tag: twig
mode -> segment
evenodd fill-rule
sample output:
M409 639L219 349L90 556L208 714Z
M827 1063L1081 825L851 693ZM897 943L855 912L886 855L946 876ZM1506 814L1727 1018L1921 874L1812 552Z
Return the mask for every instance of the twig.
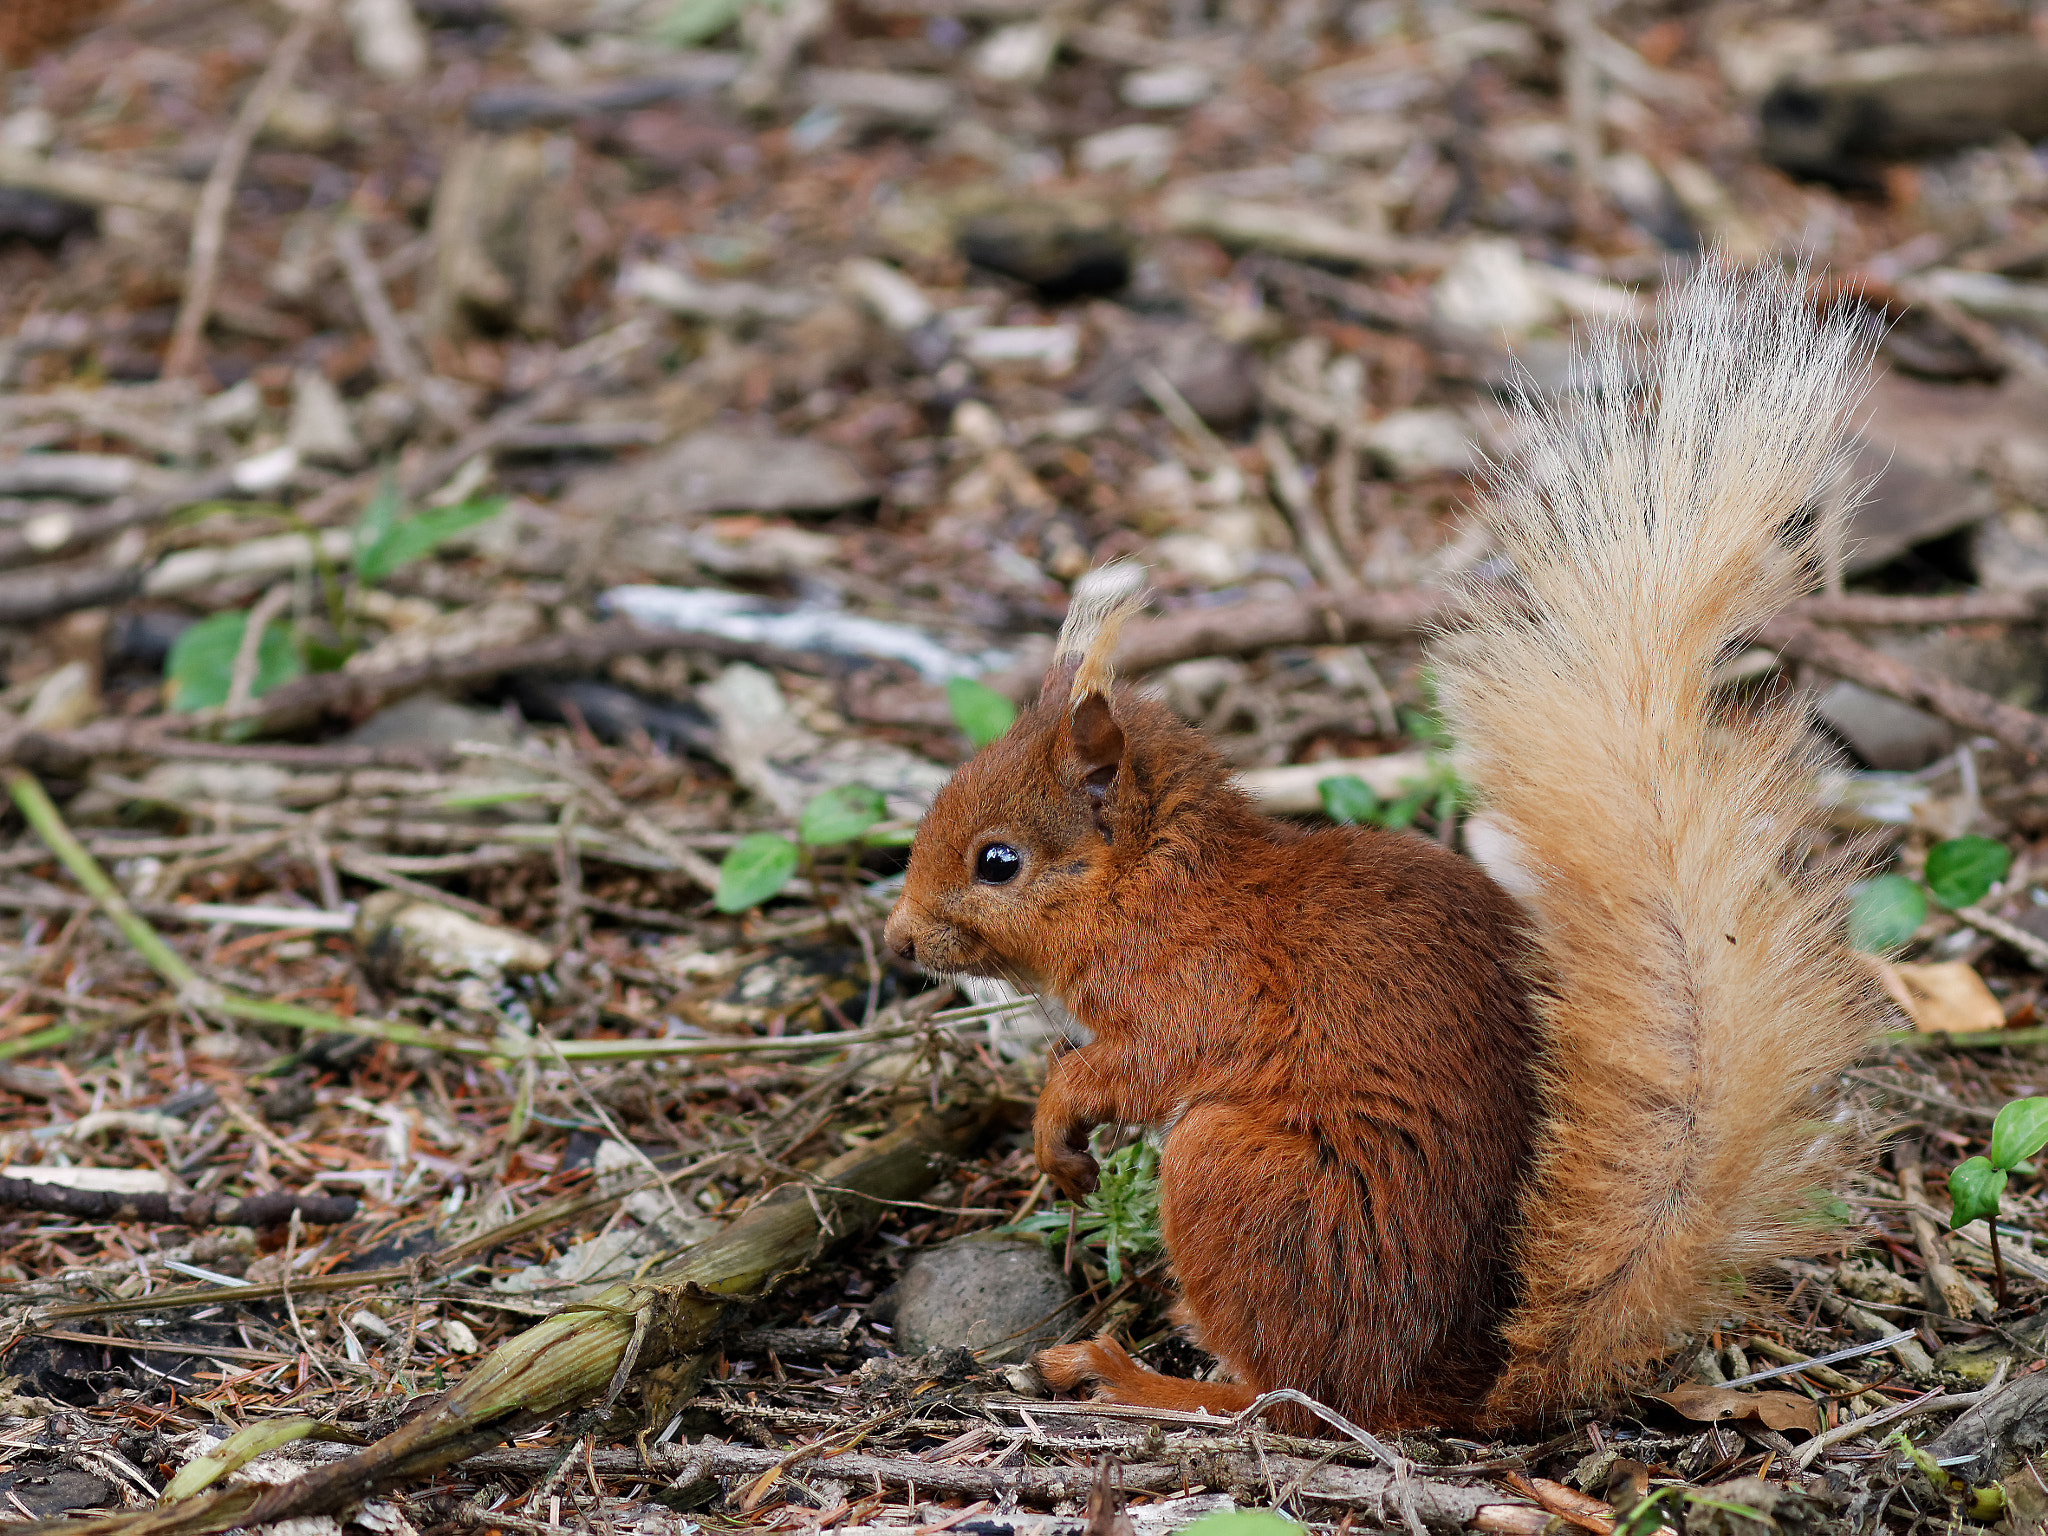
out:
M253 143L298 70L325 20L325 5L309 6L280 42L261 76L244 100L219 149L194 213L184 294L163 365L165 378L183 377L198 365L203 330L211 313L225 233L234 193Z
M466 418L415 356L403 326L384 291L381 276L365 248L358 224L344 217L333 229L332 243L352 295L376 346L380 370L449 430L459 432L469 425Z
M1924 1288L1929 1306L1953 1318L1967 1320L1981 1310L1942 1245L1936 1224L1924 1211L1927 1201L1921 1169L1921 1155L1918 1143L1902 1141L1894 1145L1893 1160L1917 1248L1925 1264Z
M47 158L10 145L0 145L0 185L28 190L90 206L128 206L161 216L181 218L191 214L195 203L188 184L166 178L142 175L117 167L106 159L76 154Z
M197 1228L210 1225L275 1226L289 1221L295 1213L310 1225L337 1225L353 1219L359 1206L353 1197L270 1192L237 1199L205 1194L129 1193L74 1188L22 1178L0 1178L0 1207L63 1214L90 1221L177 1223Z
M829 675L842 669L835 657L798 653L698 632L654 630L623 622L609 622L579 634L556 634L518 644L485 648L458 657L437 657L415 664L372 673L330 672L303 677L263 694L254 717L266 731L309 723L325 715L363 716L395 700L431 687L469 687L512 671L593 668L620 656L692 650L814 675ZM187 728L212 724L220 718L217 711L198 711L176 723Z
M1843 1441L1885 1425L1930 1412L1970 1408L1985 1400L1995 1390L1995 1386L1975 1392L1946 1396L1938 1389L1910 1402L1896 1405L1883 1411L1844 1423L1806 1443L1799 1451L1795 1464L1802 1470L1810 1467L1823 1451Z
M2048 942L1976 905L1955 909L1954 915L1965 923L2019 951L2037 970L2048 970Z
M248 613L231 667L229 688L223 711L230 720L247 714L259 670L262 640L267 627L292 601L292 588L290 583L279 583L267 591Z
M344 872L359 879L461 912L479 921L497 925L501 923L501 915L490 907L398 873L359 849L338 846L333 854L335 864Z
M232 479L224 474L194 479L171 493L150 496L126 497L88 512L62 506L41 512L19 524L0 529L0 568L15 568L61 557L131 527L153 522L182 507L224 496L233 489Z
M1337 547L1321 514L1297 457L1278 428L1269 421L1259 431L1258 444L1266 459L1270 478L1279 501L1294 528L1303 553L1324 583L1335 592L1357 591L1359 583Z

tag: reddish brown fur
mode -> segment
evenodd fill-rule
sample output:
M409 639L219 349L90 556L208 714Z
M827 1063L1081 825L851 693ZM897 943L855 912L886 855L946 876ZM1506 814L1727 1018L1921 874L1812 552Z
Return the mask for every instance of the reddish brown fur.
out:
M1499 1366L1498 1325L1513 1300L1505 1245L1531 1143L1533 1035L1518 909L1474 866L1417 837L1346 827L1310 832L1260 817L1227 781L1227 764L1162 706L1116 689L1109 706L1123 743L1099 832L1068 722L1069 665L1048 675L1039 703L940 792L920 831L888 940L931 968L1019 978L1059 998L1096 1038L1056 1059L1037 1105L1038 1161L1072 1198L1094 1186L1086 1134L1099 1123L1172 1124L1161 1161L1165 1233L1197 1339L1249 1387L1295 1386L1353 1418L1383 1426L1452 1420L1476 1399ZM1248 1387L1168 1381L1095 1344L1041 1358L1056 1382L1099 1376L1124 1400L1228 1409L1250 1401ZM1006 887L976 886L968 875L976 852L997 837L1026 854L1025 873Z

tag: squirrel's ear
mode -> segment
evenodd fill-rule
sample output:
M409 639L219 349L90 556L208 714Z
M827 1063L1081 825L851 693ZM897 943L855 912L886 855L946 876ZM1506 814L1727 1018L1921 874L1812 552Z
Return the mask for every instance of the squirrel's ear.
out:
M1093 690L1074 702L1069 713L1069 739L1082 775L1082 784L1091 802L1096 829L1107 839L1110 835L1107 812L1107 794L1125 754L1125 734L1114 718L1107 693Z

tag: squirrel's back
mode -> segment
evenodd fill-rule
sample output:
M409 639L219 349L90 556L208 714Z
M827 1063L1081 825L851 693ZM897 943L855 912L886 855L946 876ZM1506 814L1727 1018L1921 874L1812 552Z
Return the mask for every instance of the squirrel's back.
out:
M1492 1419L1519 1422L1621 1385L1727 1302L1735 1277L1799 1245L1798 1224L1837 1149L1824 1122L1832 1080L1871 1037L1870 982L1843 939L1844 873L1807 868L1817 751L1799 708L1783 702L1733 711L1713 683L1731 646L1809 586L1830 528L1825 508L1842 468L1842 418L1860 390L1866 347L1848 318L1819 318L1788 279L1711 267L1680 290L1644 363L1623 335L1596 341L1581 383L1554 406L1524 405L1525 444L1492 488L1490 520L1514 576L1479 599L1480 613L1438 650L1441 696L1505 881L1527 906L1548 979L1538 1006L1545 1043L1542 1126L1515 1247L1522 1298L1506 1329L1509 1363L1485 1404Z

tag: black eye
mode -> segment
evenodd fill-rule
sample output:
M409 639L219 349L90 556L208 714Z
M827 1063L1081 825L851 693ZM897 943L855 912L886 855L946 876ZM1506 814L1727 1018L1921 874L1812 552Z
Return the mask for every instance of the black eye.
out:
M1000 885L1012 881L1022 868L1022 855L1012 846L1001 843L993 843L980 850L974 861L974 878L978 883Z

